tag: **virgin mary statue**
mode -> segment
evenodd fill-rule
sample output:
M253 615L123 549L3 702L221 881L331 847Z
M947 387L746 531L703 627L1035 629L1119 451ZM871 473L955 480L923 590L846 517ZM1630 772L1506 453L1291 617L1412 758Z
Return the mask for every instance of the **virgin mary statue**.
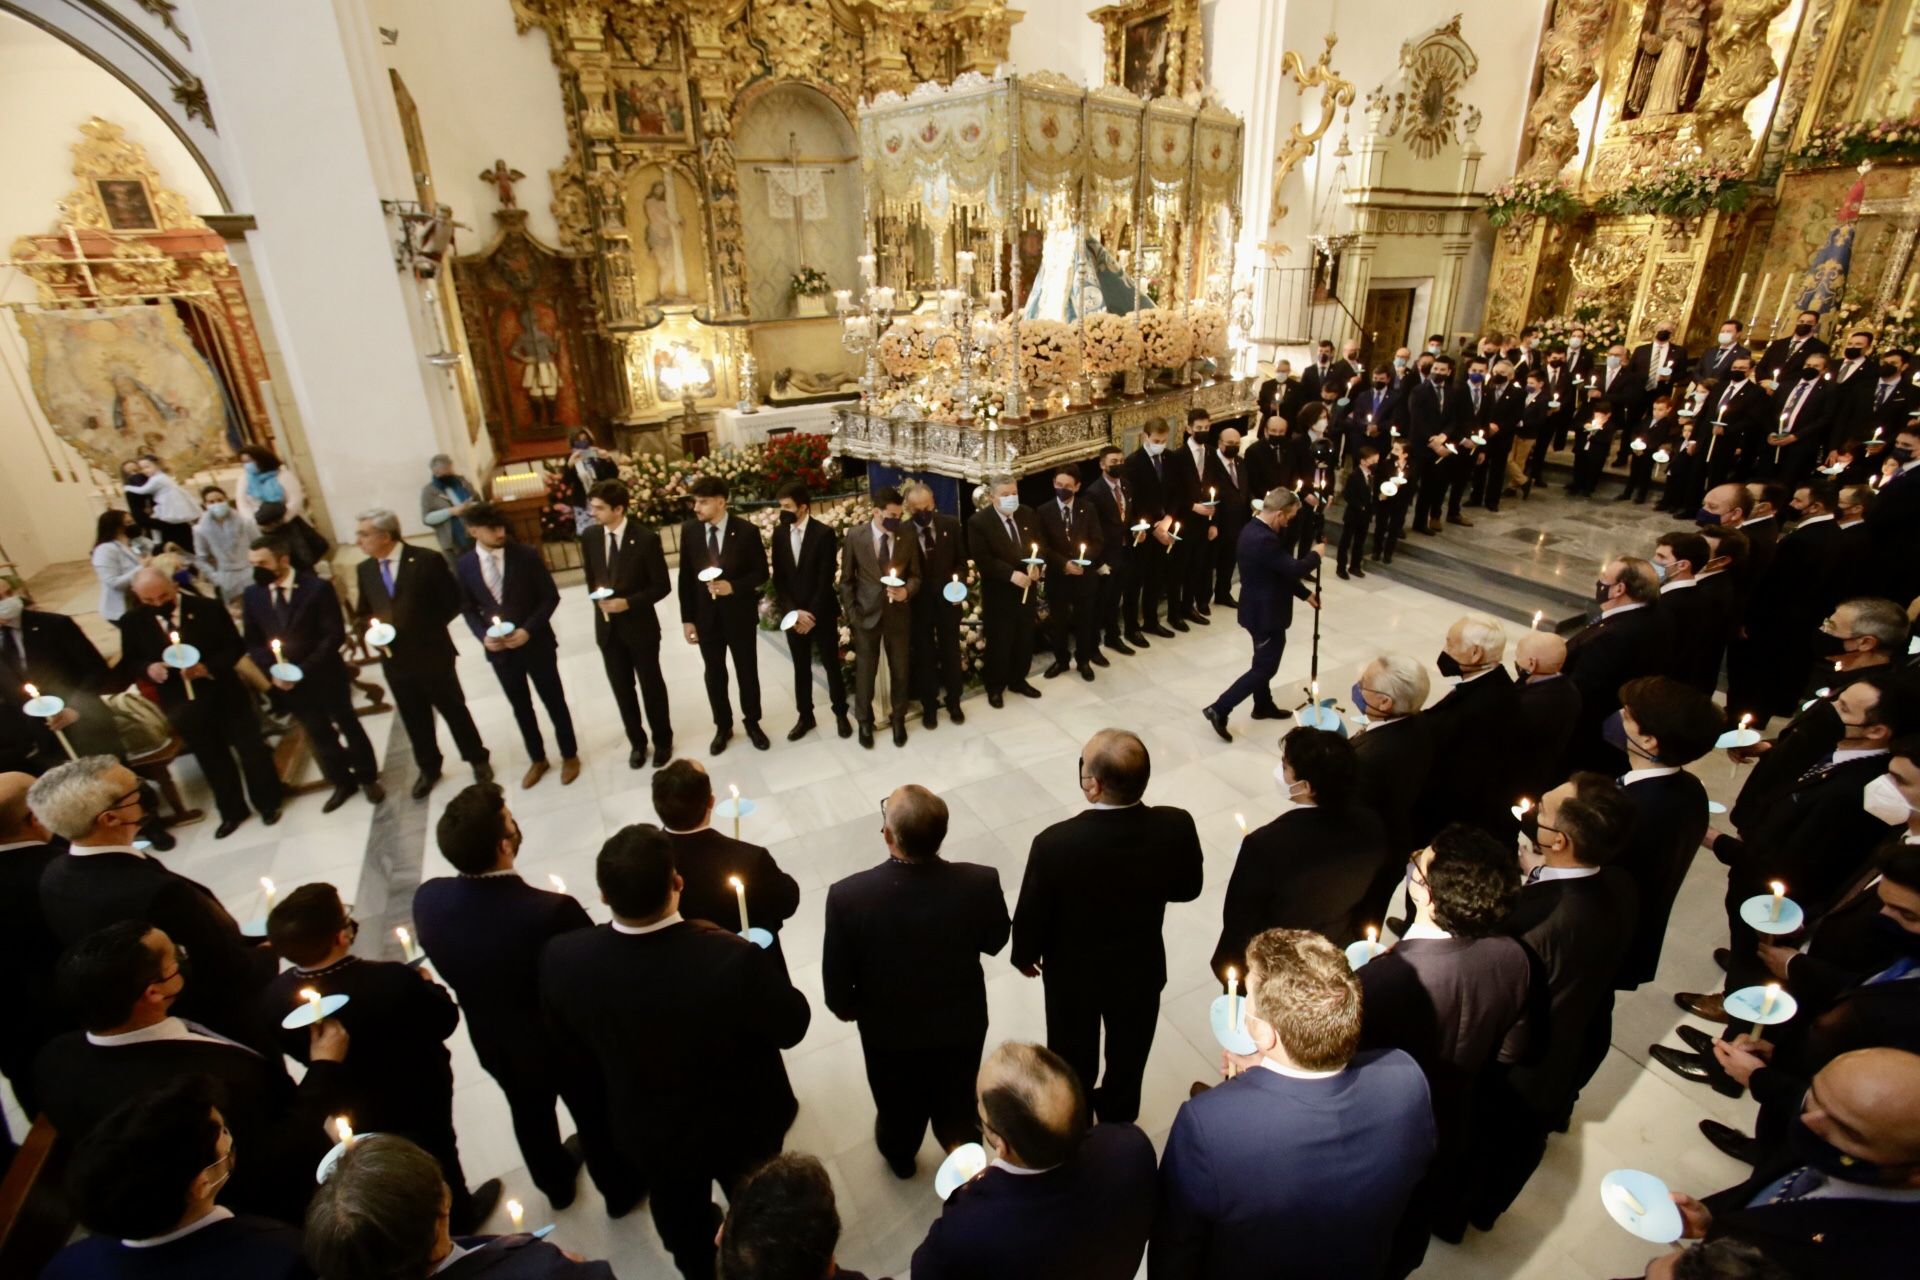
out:
M1641 35L1641 55L1629 88L1629 104L1643 117L1674 114L1683 110L1682 104L1691 76L1694 58L1704 39L1706 0L1669 0L1662 8L1655 30Z

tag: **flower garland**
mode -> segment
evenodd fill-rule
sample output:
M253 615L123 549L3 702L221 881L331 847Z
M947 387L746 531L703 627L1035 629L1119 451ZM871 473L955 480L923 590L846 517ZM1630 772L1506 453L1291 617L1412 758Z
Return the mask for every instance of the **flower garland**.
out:
M1602 360L1608 347L1626 342L1625 324L1616 318L1599 314L1596 310L1583 308L1572 316L1558 315L1532 321L1531 325L1538 330L1542 348L1565 344L1575 326L1584 330L1585 349L1594 353L1596 360Z
M1061 321L1038 319L1023 321L1019 328L1019 358L1022 381L1038 386L1055 385L1080 377L1082 357L1079 334L1075 326Z
M1864 160L1904 161L1920 158L1920 109L1904 117L1817 127L1811 131L1803 145L1787 157L1788 166L1800 169L1854 165Z
M1521 179L1505 183L1490 193L1483 207L1490 225L1498 229L1524 215L1542 216L1554 221L1570 220L1585 212L1585 207L1575 194L1558 180Z
M1108 312L1095 312L1084 317L1082 324L1084 361L1087 372L1097 375L1115 375L1125 373L1140 367L1142 358L1142 343L1139 329L1128 317Z
M1191 328L1184 316L1177 312L1155 308L1133 312L1132 317L1137 323L1141 334L1144 363L1150 367L1171 369L1184 364L1193 355L1193 338Z
M1663 167L1652 173L1636 174L1626 185L1595 203L1596 213L1651 214L1669 217L1698 217L1710 211L1735 212L1745 207L1754 191L1741 170L1730 168L1681 169Z
M704 458L672 461L659 454L615 455L620 479L631 491L630 515L642 524L659 527L680 523L692 516L690 483L697 476L713 476L727 481L732 499L739 502L771 502L785 483L798 479L817 495L827 492L839 478L837 466L828 454L826 436L797 434L782 440L739 448L723 447Z
M909 379L919 377L927 371L928 361L919 348L914 331L906 321L898 321L881 336L877 349L879 361L889 376L899 379Z
M1228 317L1224 308L1214 303L1199 303L1192 306L1187 314L1192 334L1192 358L1215 360L1228 355Z

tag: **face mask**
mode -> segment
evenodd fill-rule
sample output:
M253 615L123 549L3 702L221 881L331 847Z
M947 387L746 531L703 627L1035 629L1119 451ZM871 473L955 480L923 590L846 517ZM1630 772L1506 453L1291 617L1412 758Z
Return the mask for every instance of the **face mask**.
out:
M881 522L883 529L890 533L897 532L902 523L899 517L889 516L884 516Z
M1110 477L1119 477L1123 475L1124 468L1123 465L1116 464L1104 468L1104 474Z
M1189 443L1204 446L1210 445L1211 439L1211 432L1195 430L1189 432L1187 438Z
M1900 792L1891 774L1881 774L1863 788L1863 808L1874 817L1889 825L1906 825L1912 812L1910 804Z
M1664 343L1668 342L1671 337L1671 330L1667 328L1658 329L1655 336L1658 341Z
M1746 370L1735 369L1730 372L1730 381L1737 384L1746 381L1749 375Z
M1485 375L1481 373L1476 372L1468 374L1468 381L1473 384L1477 385L1482 383L1485 379Z
M784 526L791 526L797 523L798 519L797 512L782 509L779 513L779 521Z
M1075 490L1057 487L1054 491L1057 499L1062 505L1069 506L1073 505L1076 494Z
M1563 365L1563 357L1556 355L1549 359L1549 367L1559 370Z
M1164 442L1147 441L1144 445L1145 452L1150 457L1157 457L1164 453L1166 446Z
M1281 807L1282 812L1301 805L1308 784L1299 781L1289 782L1285 776L1285 763L1274 766L1273 777L1283 796Z
M1896 444L1889 451L1892 457L1904 464L1912 459L1914 455L1913 450L1907 446Z
M1429 344L1427 348L1427 353L1431 355L1439 355L1443 348L1437 344Z
M1231 459L1237 457L1239 453L1239 445L1236 443L1232 443L1221 446L1220 451L1223 457Z
M264 587L270 587L279 580L280 574L273 569L255 566L251 572L253 581L257 585Z
M253 460L249 459L243 463L243 472L249 476L256 476L260 473L258 466Z
M1597 602L1603 604L1607 602L1611 595L1614 584L1607 583L1603 580L1596 580L1595 589L1595 598Z
M1841 637L1822 630L1816 630L1815 642L1816 652L1824 658L1831 660L1848 651L1848 641L1853 637Z
M1892 363L1885 363L1880 368L1883 379L1897 379L1901 371L1900 365Z
M1813 331L1814 326L1807 324L1798 324L1793 331L1796 337L1804 338L1810 335Z
M572 446L575 451L587 451L593 447L590 439L583 438L574 440Z
M1006 514L1010 515L1017 511L1019 504L1018 495L1007 495L997 499L997 504L1000 511Z
M1375 380L1372 385L1375 391L1385 391L1389 385L1388 381L1382 380Z
M1846 348L1846 357L1851 360L1856 360L1864 358L1866 349L1863 347L1856 347L1850 346Z
M1610 372L1618 369L1622 363L1620 358L1616 356L1608 356L1605 364Z
M10 596L0 600L0 623L11 623L17 621L23 613L25 605L23 599L18 596Z
M1436 666L1443 676L1450 679L1459 679L1463 674L1463 669L1458 661L1448 652L1443 649L1436 659Z
M229 503L222 501L209 503L207 511L218 519L224 519L229 515L231 508Z
M1656 575L1657 580L1661 583L1666 583L1669 573L1669 566L1659 561L1650 561Z
M1719 517L1714 513L1701 506L1696 512L1693 518L1697 526L1708 526L1720 523Z
M1583 345L1583 339L1578 337L1570 337L1568 341L1568 346L1570 350L1579 350Z
M932 522L934 513L929 510L913 511L911 518L915 523L923 528L930 526Z
M1733 344L1735 335L1723 332L1718 335L1718 344L1723 347L1727 347Z
M1602 724L1601 729L1603 740L1630 756L1637 756L1648 761L1657 761L1657 757L1650 755L1629 737L1624 727L1622 711L1614 711Z
M1809 381L1815 380L1821 376L1822 370L1809 366L1803 366L1798 375L1802 380Z
M1801 1116L1795 1115L1789 1129L1788 1144L1793 1153L1801 1162L1838 1180L1865 1185L1882 1185L1889 1181L1893 1169L1906 1170L1908 1165L1886 1166L1844 1152L1812 1131Z
M1406 358L1402 357L1395 357L1392 362L1393 366L1397 369L1404 369L1408 363Z

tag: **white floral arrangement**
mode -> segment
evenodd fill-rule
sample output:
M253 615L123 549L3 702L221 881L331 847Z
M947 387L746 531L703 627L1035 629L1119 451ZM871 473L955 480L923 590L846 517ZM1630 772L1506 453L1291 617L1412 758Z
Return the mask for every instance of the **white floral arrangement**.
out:
M1080 376L1081 352L1079 335L1075 326L1059 321L1039 319L1023 321L1019 328L1020 373L1023 381L1035 385L1053 385L1069 381Z
M997 390L975 394L972 398L971 409L973 424L977 429L986 430L997 426L1004 407L1004 399Z
M1133 312L1132 317L1138 324L1142 339L1144 365L1153 368L1177 368L1191 358L1193 350L1192 331L1185 317L1174 311L1156 308Z
M912 379L926 372L928 361L920 349L913 329L905 324L896 324L883 334L877 346L877 354L882 366L889 375L897 379Z
M1228 316L1225 308L1213 303L1197 303L1188 310L1187 318L1192 334L1192 358L1207 359L1220 359L1228 355Z
M1128 317L1108 312L1094 312L1083 319L1083 354L1087 372L1098 375L1114 375L1129 372L1141 366L1143 347L1140 330Z

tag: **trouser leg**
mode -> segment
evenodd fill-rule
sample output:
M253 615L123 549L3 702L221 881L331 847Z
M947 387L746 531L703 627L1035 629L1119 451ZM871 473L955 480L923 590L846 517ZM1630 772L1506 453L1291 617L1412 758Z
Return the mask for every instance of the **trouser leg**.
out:
M645 751L647 744L647 732L642 718L635 683L638 674L631 655L619 638L609 630L600 640L599 647L607 680L631 750Z
M732 729L733 713L730 699L726 658L728 647L726 639L716 628L713 632L700 631L698 644L703 664L703 676L714 724L719 729Z
M1257 709L1267 710L1274 707L1270 686L1280 664L1285 642L1285 632L1278 632L1254 637L1252 665L1215 702L1214 709L1224 716L1229 715L1243 701L1252 698Z
M1088 994L1073 990L1043 976L1047 1046L1069 1064L1079 1077L1087 1096L1091 1099L1099 1070L1100 1010L1096 1001Z
M757 660L757 628L749 627L728 637L728 648L731 654L736 682L739 688L742 719L749 724L759 723L762 709Z
M1093 1110L1102 1122L1131 1122L1138 1118L1143 1077L1154 1034L1159 1005L1159 992L1126 991L1111 993L1103 1002L1102 1016L1105 1032L1105 1072L1098 1090L1092 1096Z
M543 736L533 704L528 670L517 654L492 655L492 666L510 705L530 760L534 762L545 762L546 754Z
M851 625L851 633L855 655L855 686L852 705L855 719L862 726L869 729L874 725L873 701L881 641L880 626L864 627L856 622Z
M471 717L457 673L449 670L432 677L429 688L433 706L446 721L462 760L475 764L488 762L489 754Z

